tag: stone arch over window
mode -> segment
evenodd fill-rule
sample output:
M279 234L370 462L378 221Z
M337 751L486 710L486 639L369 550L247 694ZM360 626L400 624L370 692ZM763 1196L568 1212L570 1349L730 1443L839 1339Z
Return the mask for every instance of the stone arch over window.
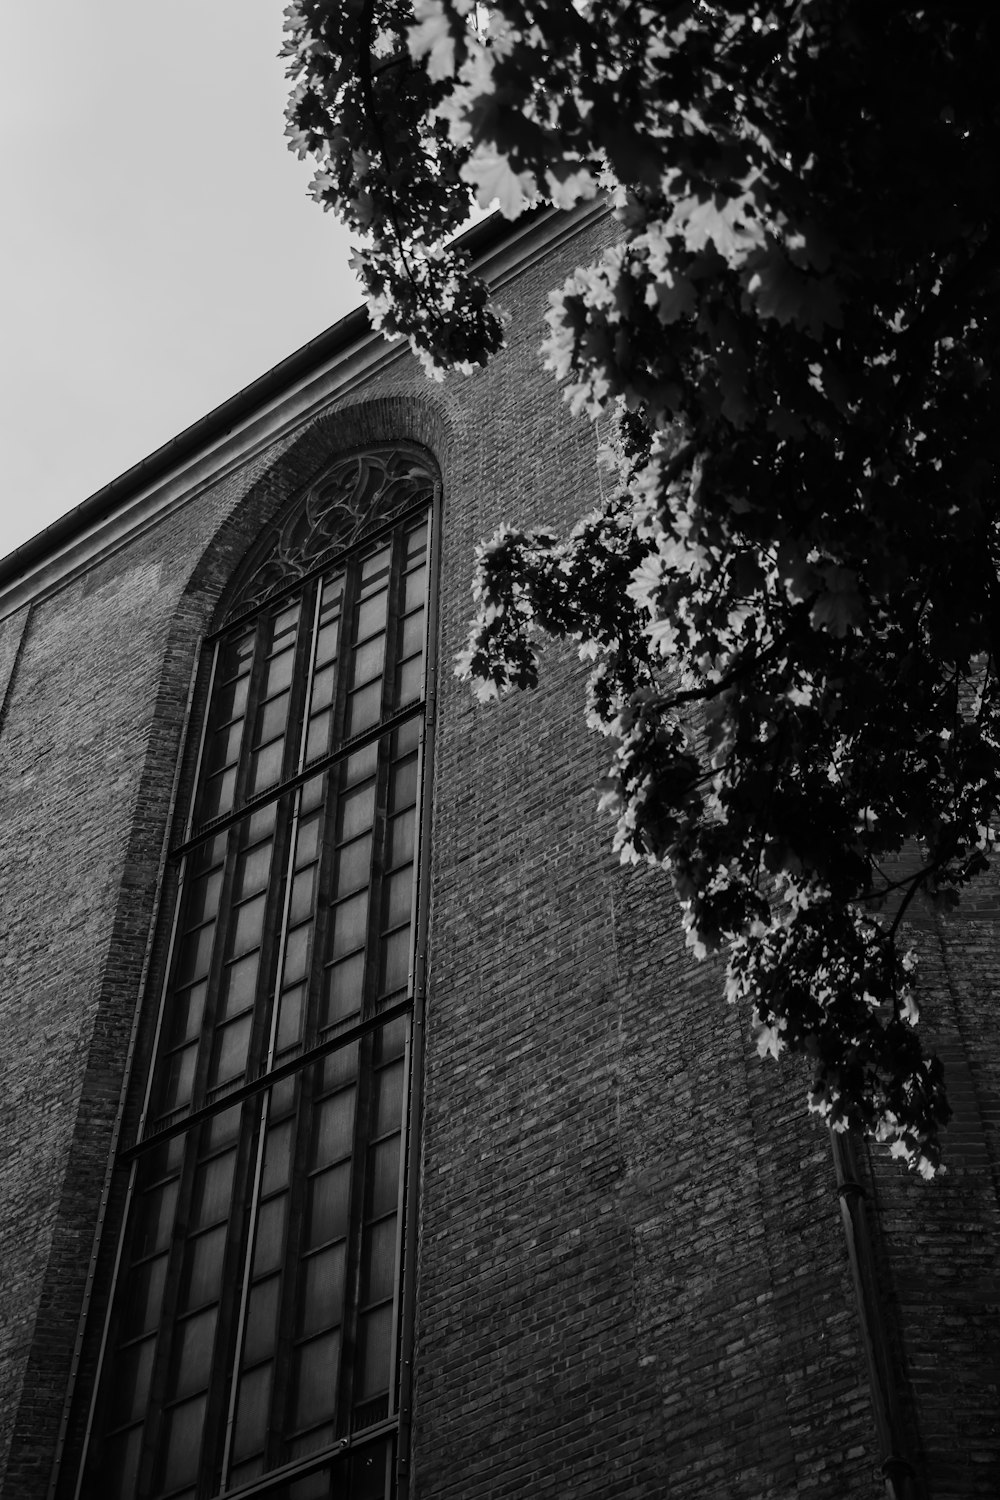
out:
M427 847L428 699L440 486L436 463L416 442L381 442L338 452L319 466L253 545L225 590L202 655L199 721L189 733L187 812L170 852L177 892L147 1072L133 1084L135 1128L119 1159L128 1170L127 1201L78 1494L191 1500L220 1493L387 1500L395 1491L400 1422L407 1410L405 1341L412 1297L415 1122Z

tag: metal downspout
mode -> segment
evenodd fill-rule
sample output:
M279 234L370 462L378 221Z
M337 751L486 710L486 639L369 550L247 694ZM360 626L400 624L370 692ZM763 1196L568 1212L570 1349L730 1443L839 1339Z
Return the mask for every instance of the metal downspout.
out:
M887 1500L921 1500L922 1490L918 1486L916 1469L905 1455L904 1429L887 1330L879 1300L873 1246L865 1208L866 1191L861 1182L853 1145L847 1134L830 1131L838 1193L867 1368Z

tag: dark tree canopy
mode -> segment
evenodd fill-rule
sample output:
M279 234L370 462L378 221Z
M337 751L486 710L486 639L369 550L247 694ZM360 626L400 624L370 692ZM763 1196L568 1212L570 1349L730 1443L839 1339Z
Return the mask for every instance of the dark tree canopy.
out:
M586 713L612 745L602 804L617 816L616 849L671 872L694 953L725 951L727 996L752 1011L762 1054L789 1048L812 1059L810 1105L836 1128L861 1127L929 1176L937 1168L947 1106L940 1063L922 1052L917 1028L916 965L902 922L915 896L951 906L992 857L1000 783L998 415L992 367L997 313L1000 7L990 3L880 4L867 0L759 0L653 5L624 0L294 0L287 10L291 143L320 163L312 191L364 238L357 259L377 325L408 338L432 371L478 366L503 345L502 317L449 238L465 224L473 199L513 217L533 203L570 207L603 192L621 224L618 242L553 292L544 355L574 409L607 418L615 493L565 539L503 527L477 555L477 613L463 665L484 697L535 682L537 632L574 639L593 666Z

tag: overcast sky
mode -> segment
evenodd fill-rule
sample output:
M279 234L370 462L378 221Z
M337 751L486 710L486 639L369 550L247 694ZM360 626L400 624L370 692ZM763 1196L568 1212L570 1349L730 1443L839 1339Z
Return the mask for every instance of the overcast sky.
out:
M284 148L282 114L286 88L279 51L283 0L0 0L0 423L0 557L326 328L361 300L347 267L348 235L305 196L310 171Z

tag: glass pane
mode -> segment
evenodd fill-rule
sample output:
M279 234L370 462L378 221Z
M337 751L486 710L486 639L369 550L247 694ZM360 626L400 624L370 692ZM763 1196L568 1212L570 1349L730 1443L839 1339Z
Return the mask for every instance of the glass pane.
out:
M314 678L310 708L313 713L332 705L335 680L335 669L332 665L317 671Z
M135 1419L144 1417L149 1394L156 1340L155 1335L137 1344L133 1344L119 1350L115 1359L111 1376L113 1384L108 1426L121 1426Z
M188 933L182 944L175 982L178 986L182 986L207 974L210 962L215 932L215 922L213 921Z
M342 771L342 786L346 788L355 786L375 773L378 755L378 743L372 743L353 753L344 761Z
M126 1284L126 1298L123 1310L121 1330L123 1339L132 1338L155 1328L159 1319L166 1272L167 1256L163 1254L134 1268Z
M329 1054L315 1067L316 1088L319 1093L330 1092L357 1078L358 1070L359 1045L356 1041Z
M206 919L214 918L217 912L222 883L222 871L216 870L194 880L189 887L189 895L185 915L185 925L190 927Z
M361 886L367 885L370 873L372 842L371 834L368 834L344 846L337 853L337 869L334 894L339 897L345 895Z
M288 921L291 926L296 925L312 913L313 895L316 869L315 865L311 865L293 878Z
M264 1196L287 1186L290 1172L293 1121L288 1120L268 1129L261 1191Z
M329 773L323 772L308 781L303 785L299 794L300 802L300 812L303 816L324 806L325 802Z
M366 600L357 607L356 614L355 640L361 641L384 629L386 621L388 596L387 591L383 591Z
M176 1327L172 1361L173 1369L170 1396L184 1396L205 1388L208 1384L218 1309L213 1307L180 1322Z
M321 1027L332 1025L359 1011L363 1002L364 952L359 952L328 968L325 974L324 992L319 1023Z
M265 910L265 896L259 896L235 909L235 923L231 946L231 952L235 954L241 953L260 944Z
M419 717L413 717L398 728L392 736L392 755L394 760L398 760L417 750L419 745L421 724Z
M293 985L303 978L307 971L309 944L312 927L312 923L306 923L288 935L285 951L283 970L283 984Z
M332 909L332 938L330 946L331 956L338 957L364 944L367 929L368 893L366 889L343 901Z
M138 1491L138 1473L141 1454L142 1428L138 1427L117 1436L109 1443L101 1466L100 1481L104 1495L110 1500L133 1500Z
M396 813L414 804L416 800L418 763L416 755L411 755L395 764L392 769L390 781L390 811Z
M242 1105L235 1105L224 1111L210 1117L203 1126L202 1139L202 1150L206 1155L236 1141L239 1131L242 1109Z
M358 1365L354 1395L356 1404L383 1392L388 1388L392 1321L392 1304L359 1316L358 1323Z
M345 730L347 737L359 734L379 721L381 714L382 682L381 678L367 687L360 689L348 696Z
M229 812L233 805L236 780L236 768L226 771L208 780L204 785L204 790L199 813L199 821L204 822Z
M280 1000L279 1017L275 1046L279 1054L298 1042L301 1038L304 1002L306 994L305 985L299 985L283 994Z
M280 637L293 631L298 621L301 604L297 597L294 601L273 618L272 625L272 640L277 641Z
M363 559L361 565L361 577L363 591L367 591L380 578L388 572L391 558L391 543L381 547Z
M400 646L399 655L402 660L423 652L424 634L425 615L422 609L403 619L400 636Z
M350 1155L352 1150L355 1095L355 1088L347 1088L342 1091L322 1100L314 1106L313 1133L309 1164L310 1168L325 1166Z
M285 729L289 704L289 693L286 691L263 703L258 711L253 742L254 746L260 746L282 736Z
M159 1114L166 1114L189 1103L191 1099L199 1044L196 1040L188 1046L169 1055L160 1065L163 1076L161 1094L158 1110Z
M264 1461L262 1456L256 1456L244 1462L232 1465L230 1469L230 1488L237 1488L248 1483L262 1474L264 1467ZM323 1496L321 1500L329 1500L329 1496ZM287 1493L279 1491L278 1494Z
M216 693L213 714L213 719L218 725L241 716L245 711L247 701L249 682L249 674L243 674L238 678L219 687Z
M221 1083L229 1081L245 1072L252 1031L252 1012L219 1028L215 1036L207 1086L213 1088Z
M297 1375L295 1400L293 1410L293 1428L298 1429L312 1426L333 1416L336 1408L337 1373L340 1344L339 1332L331 1332L300 1347L294 1354Z
M271 659L266 670L262 696L272 698L283 689L288 688L292 679L295 654L293 647L281 652Z
M226 1225L221 1226L190 1240L186 1250L185 1265L180 1298L180 1306L182 1310L192 1309L218 1299L222 1286L223 1261L226 1239Z
M252 795L266 787L273 785L280 779L284 752L284 737L271 743L252 755L248 791L248 795Z
M357 648L354 654L352 666L351 685L358 686L369 682L382 674L385 656L385 638L383 633Z
M397 1133L389 1138L371 1147L369 1153L368 1210L370 1217L378 1217L397 1208L399 1193L399 1157L400 1137Z
M297 1331L300 1336L313 1334L341 1322L343 1313L345 1262L345 1245L339 1244L312 1256L302 1262L302 1273Z
M310 720L307 737L305 762L311 762L326 754L329 750L332 721L332 717L329 711L324 711Z
M207 985L202 981L189 989L180 991L168 1000L169 1025L169 1034L172 1044L195 1037L200 1033L207 990Z
M314 1176L308 1183L306 1236L303 1248L310 1249L343 1237L347 1232L350 1177L350 1162Z
M251 1365L274 1353L281 1277L274 1276L252 1288L248 1302L246 1328L243 1353L244 1364Z
M383 892L384 926L389 927L396 927L409 920L411 912L413 865L409 864L386 879Z
M393 1452L391 1440L375 1445L366 1445L350 1456L349 1465L349 1490L350 1500L384 1500L389 1495L393 1470Z
M382 1136L400 1128L402 1113L403 1087L403 1064L401 1060L396 1063L386 1067L377 1074L375 1081L376 1103L373 1136Z
M362 1305L378 1302L393 1296L395 1289L397 1223L395 1213L370 1227L363 1250L362 1264L361 1301Z
M282 1264L285 1220L287 1205L287 1194L283 1193L261 1206L258 1212L253 1267L254 1276L277 1268Z
M427 522L423 521L406 534L406 551L408 556L412 556L426 548L428 531Z
M194 1480L197 1472L205 1407L205 1396L166 1412L164 1420L164 1451L162 1488L175 1488Z
M223 968L219 1013L220 1019L239 1014L253 1005L259 965L259 952L255 952Z
M322 594L322 605L324 612L332 606L336 606L343 596L344 575L341 571L324 580Z
M229 1151L202 1165L196 1172L192 1202L191 1219L192 1227L207 1227L224 1219L228 1214L232 1190L235 1161L235 1151Z
M247 850L238 857L233 895L234 900L241 900L246 897L264 889L267 883L271 864L272 843L268 841Z
M184 1155L184 1140L175 1137L154 1148L144 1157L140 1170L140 1175L143 1187L176 1175L180 1168Z
M274 833L278 802L271 802L251 815L245 824L245 843L248 847L259 843Z
M403 602L403 613L407 614L424 603L426 595L426 582L427 572L426 567L420 567L407 574L404 581Z
M381 1065L395 1059L403 1057L408 1033L408 1021L406 1017L400 1017L395 1020L380 1027L374 1035L374 1048L376 1061Z
M299 1080L295 1075L284 1079L273 1085L269 1092L270 1104L270 1116L272 1123L276 1123L281 1117L291 1112L295 1106L297 1085Z
M415 656L400 665L397 670L394 703L399 706L413 702L420 698L422 690L423 668L422 657Z
M240 1381L234 1438L233 1457L239 1460L263 1449L268 1431L268 1412L273 1365L269 1363L244 1375Z
M139 1227L135 1237L134 1254L136 1259L141 1259L167 1247L173 1225L177 1194L177 1182L173 1181L143 1194L139 1201L138 1219Z
M229 836L228 831L223 831L203 840L190 854L190 870L195 873L203 873L221 865L225 860Z
M415 816L412 808L388 821L386 847L388 868L394 868L413 859L415 844Z
M354 1500L354 1490L349 1487L345 1489L341 1482L345 1466L338 1466L338 1488L332 1488L332 1475L334 1470L327 1468L314 1472L290 1484L282 1500L332 1500ZM288 1445L290 1454L293 1458L301 1458L330 1445L334 1437L334 1428L330 1423L315 1429L307 1435L296 1439Z
M335 619L321 627L317 637L317 647L316 660L318 665L332 662L336 656L339 637L339 620Z
M301 817L296 838L295 867L300 868L313 862L316 858L319 847L319 838L322 818L316 813L309 816ZM322 786L322 777L309 783L303 790L303 800L308 789Z
M373 781L342 794L339 800L337 823L337 836L338 842L349 840L371 827L374 815L375 797L375 785Z
M389 995L407 988L409 973L410 943L410 930L408 926L385 937L381 943L379 990L379 995Z

